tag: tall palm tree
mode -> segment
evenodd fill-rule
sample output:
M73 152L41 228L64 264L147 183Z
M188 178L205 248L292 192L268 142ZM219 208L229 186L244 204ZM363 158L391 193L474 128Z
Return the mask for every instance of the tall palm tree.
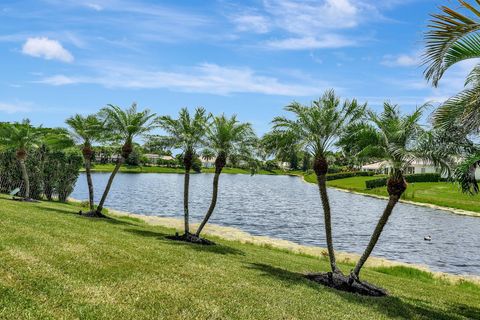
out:
M326 185L326 175L328 170L327 153L332 150L335 142L348 125L358 120L363 116L367 104L361 105L355 100L350 101L346 100L342 103L333 90L327 90L320 99L313 101L310 106L305 106L295 102L284 108L293 114L295 118L291 119L284 117L275 117L273 121L273 134L278 136L279 146L281 146L284 136L289 143L293 143L299 146L298 150L305 150L312 154L314 162L313 168L317 177L318 186L323 208L326 237L328 252L332 273L341 273L336 264L332 238L331 217L330 207Z
M155 128L153 121L155 114L152 114L150 110L137 111L137 104L133 103L130 107L124 110L117 106L111 104L101 110L100 115L106 122L106 127L109 131L123 142L121 150L121 156L117 161L116 165L110 176L101 199L95 213L96 216L103 216L102 212L104 204L109 192L114 179L121 166L133 151L133 141L135 137L145 134Z
M189 223L189 187L190 171L192 167L192 162L198 148L203 146L205 142L205 136L207 128L208 117L204 108L196 108L195 113L192 118L187 108L182 108L177 119L167 116L162 116L156 119L158 124L168 135L164 140L166 145L183 150L183 162L185 170L184 181L184 227L185 237L188 238L190 234Z
M24 200L30 200L30 182L27 170L26 163L25 164L30 149L37 147L40 142L40 137L42 136L42 132L38 128L34 128L30 123L30 120L26 119L19 123L12 123L14 124L3 123L0 127L0 144L8 148L14 148L16 152L16 157L19 163L22 174L22 177L24 185Z
M214 117L208 127L206 138L206 143L208 150L214 151L215 163L215 172L213 180L213 189L211 203L207 212L203 220L197 230L195 235L198 237L210 218L215 208L217 200L219 179L222 170L226 164L228 157L234 154L246 155L244 154L250 151L248 147L253 147L256 138L254 132L250 123L240 123L237 119L235 115L228 119L223 113L221 116Z
M427 80L431 81L434 86L438 85L445 71L460 61L480 57L480 1L476 0L473 4L463 0L458 0L460 10L442 6L441 9L442 13L434 14L425 36L426 44L426 51L424 55L424 63L427 67L424 73ZM480 130L480 66L476 65L465 81L465 89L441 104L435 112L433 116L434 123L437 128L446 129L453 127L459 127L467 130L471 133L478 134ZM461 186L463 192L478 193L479 189L473 172L480 166L480 152L474 152L464 158L455 171L454 176Z
M81 150L82 149L89 193L89 205L90 213L94 213L94 190L91 173L91 163L93 154L92 143L100 138L101 135L104 130L104 124L100 121L96 115L89 115L85 117L79 114L76 114L66 120L66 124L71 128L71 134L74 139L82 144Z
M419 122L426 105L418 107L412 114L406 115L401 115L398 106L388 103L384 103L384 110L379 114L369 111L367 112L369 119L376 130L376 134L372 136L372 130L367 128L369 137L371 141L370 149L374 148L376 154L388 161L391 167L387 183L387 189L389 196L388 203L376 226L369 242L364 252L351 273L350 278L351 282L359 280L359 273L373 250L395 206L406 189L407 185L404 177L404 173L414 160L420 158L432 159L426 156L418 147L417 143L421 138L424 132Z

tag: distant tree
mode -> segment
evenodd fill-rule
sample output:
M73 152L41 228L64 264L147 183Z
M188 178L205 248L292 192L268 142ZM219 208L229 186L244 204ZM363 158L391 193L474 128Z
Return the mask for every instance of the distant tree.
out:
M311 106L305 106L295 102L285 108L285 109L293 114L294 119L290 119L285 117L275 117L273 121L273 130L272 135L277 136L279 141L278 145L283 146L285 142L282 143L282 138L297 145L298 150L305 150L312 154L313 158L313 168L316 174L322 203L324 212L324 219L327 245L332 273L342 274L336 264L332 238L331 217L330 207L326 185L326 175L328 171L327 153L331 151L336 141L348 125L359 120L363 116L366 105L361 105L355 100L350 101L346 100L342 104L332 89L325 92L321 98L312 102Z
M104 123L101 122L96 115L81 116L79 113L66 120L66 124L70 127L72 137L81 144L81 149L83 157L89 194L89 205L90 213L94 213L95 210L94 205L94 188L91 173L91 163L94 155L92 144L100 139L102 134L104 131Z
M36 128L33 127L27 118L20 123L15 123L11 124L7 123L2 123L0 126L0 146L2 146L15 149L16 153L16 159L18 160L22 174L24 186L24 200L30 200L30 181L25 162L27 158L29 150L39 146L41 140L42 132Z
M163 138L165 145L172 148L181 149L183 153L182 160L185 170L184 181L184 235L186 239L190 237L189 220L189 186L190 172L197 149L201 148L205 143L205 136L207 128L208 117L204 108L197 108L193 117L189 113L188 109L184 108L180 110L178 118L174 119L169 116L159 116L156 121L161 128L167 132L168 136Z
M384 110L379 115L369 110L368 115L373 127L366 126L362 129L367 131L365 135L370 136L371 144L367 148L389 162L391 166L387 183L387 189L389 196L388 203L376 226L368 244L364 252L357 263L350 276L350 282L356 281L359 282L359 273L373 250L395 206L406 189L407 185L404 176L406 170L415 159L421 158L436 161L439 159L429 156L425 151L419 148L418 141L421 140L425 133L419 122L426 105L417 108L412 114L406 115L402 115L399 110L398 106L388 103L384 103Z
M244 157L252 154L252 149L256 138L250 123L242 123L237 120L236 115L229 118L223 114L215 117L211 116L212 120L208 127L206 140L207 150L212 150L215 158L215 174L213 180L213 187L211 203L208 210L195 235L198 239L202 230L209 220L215 208L217 201L219 181L220 175L227 162L230 155L237 154Z
M118 139L124 140L121 150L121 156L117 161L117 163L113 171L110 176L99 204L94 215L98 217L103 217L102 213L103 207L115 177L121 166L133 151L133 141L135 137L143 135L152 130L155 126L152 120L155 115L151 113L148 109L141 111L137 111L137 106L134 102L132 106L124 110L117 106L109 105L101 110L100 115L106 122L106 128Z

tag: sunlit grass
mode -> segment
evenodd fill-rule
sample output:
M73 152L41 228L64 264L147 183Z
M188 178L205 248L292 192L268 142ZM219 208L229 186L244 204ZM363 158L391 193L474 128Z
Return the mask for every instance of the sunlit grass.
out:
M456 285L440 281L418 281L425 277L422 273L383 269L377 270L366 268L362 276L367 280L388 289L392 296L384 298L366 298L325 288L305 280L301 274L328 270L327 259L296 254L283 250L211 238L219 244L213 248L174 242L165 238L175 230L145 224L131 219L95 220L77 215L79 204L39 203L22 203L9 200L4 196L0 197L0 319L197 319L384 319L397 318L420 319L457 319L476 318L480 311L480 287L467 282ZM347 273L352 266L341 264L341 268Z

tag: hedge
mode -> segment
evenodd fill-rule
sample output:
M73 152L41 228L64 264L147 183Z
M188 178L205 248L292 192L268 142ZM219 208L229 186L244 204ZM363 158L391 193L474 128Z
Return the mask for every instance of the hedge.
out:
M326 175L326 179L327 181L341 179L357 176L373 176L374 174L374 172L369 172L357 171L355 172L343 172L339 173L329 174Z
M440 174L436 173L425 173L421 174L413 174L405 175L405 179L408 183L421 182L438 182L442 180ZM378 178L380 179L368 180L370 181L365 181L366 189L371 189L386 186L388 178Z

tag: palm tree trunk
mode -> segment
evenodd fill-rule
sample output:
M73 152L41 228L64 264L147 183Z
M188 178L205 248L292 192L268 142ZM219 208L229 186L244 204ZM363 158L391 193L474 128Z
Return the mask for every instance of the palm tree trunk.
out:
M340 273L340 271L336 265L336 261L335 254L333 246L332 229L331 222L331 213L328 196L326 184L326 174L317 175L318 186L322 203L324 214L324 220L326 237L327 247L330 263L331 268L332 272L336 273Z
M369 242L364 252L357 263L352 273L354 278L358 279L361 269L369 257L375 246L394 208L400 197L397 195L390 195L388 203L384 211L377 224Z
M91 173L91 159L86 157L84 158L85 164L86 174L88 187L89 197L89 204L90 212L94 212L95 208L94 207L94 190L92 178Z
M29 199L30 195L30 184L26 166L25 161L25 159L20 159L19 161L21 170L22 172L22 176L24 184L25 194L24 192L24 197L25 199Z
M119 170L121 166L125 160L125 159L122 155L117 161L117 163L113 171L110 176L103 194L99 204L96 210L96 214L101 216L102 214L103 207L109 192L115 176Z
M192 164L193 156L193 152L190 150L186 150L184 157L185 174L184 177L184 229L185 235L189 235L189 189L190 171Z
M190 175L189 170L185 169L184 182L184 231L185 235L189 235L189 181Z
M213 181L213 189L211 203L206 215L197 230L196 235L198 237L210 218L215 208L217 200L219 179L222 169L221 167L220 169L216 169L216 170Z

